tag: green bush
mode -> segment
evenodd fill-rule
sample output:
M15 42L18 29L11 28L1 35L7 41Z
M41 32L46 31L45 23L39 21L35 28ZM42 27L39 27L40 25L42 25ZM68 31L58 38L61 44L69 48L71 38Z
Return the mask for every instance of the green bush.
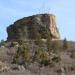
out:
M35 57L38 62L42 65L46 66L49 65L49 57L48 52L41 48L39 48L35 53Z
M61 60L60 57L54 57L53 56L52 61L57 63Z
M71 66L71 71L75 71L75 66Z
M19 64L19 62L22 60L23 62L22 61L23 64L31 62L30 61L30 56L31 58L30 53L30 52L28 48L29 47L24 46L26 45L22 45L20 46L19 46L17 51L14 57L13 62ZM20 60L20 57L22 57L22 59Z
M74 59L75 59L75 52L71 52L71 53L70 57Z
M60 48L59 42L57 41L53 41L51 44L51 48L55 54L56 53L59 52Z

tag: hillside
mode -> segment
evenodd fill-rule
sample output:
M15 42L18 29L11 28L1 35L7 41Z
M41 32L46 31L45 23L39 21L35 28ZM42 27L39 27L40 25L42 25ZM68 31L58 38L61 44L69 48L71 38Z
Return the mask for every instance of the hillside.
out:
M35 72L35 75L38 75L40 72L41 75L45 75L49 74L53 75L57 75L57 72L59 69L63 71L62 68L64 69L64 73L67 75L67 74L72 75L74 75L75 73L75 50L74 52L75 49L74 44L75 46L75 42L73 42L69 41L69 43L67 40L68 47L69 48L64 50L63 47L63 41L59 41L61 40L57 41L52 41L54 42L58 42L59 44L59 48L55 50L58 50L54 52L50 52L52 53L50 57L50 58L53 57L58 56L62 59L58 62L55 61L57 59L52 60L55 62L52 62L52 64L50 62L50 64L45 66L41 64L41 67L40 65L38 61L40 60L36 59L35 61L33 60L28 64L30 65L26 64L27 65L22 64L14 64L12 63L13 59L14 56L18 48L17 45L12 45L12 43L11 42L5 43L5 45L0 47L0 61L4 63L5 66L7 66L6 71L4 67L4 72L1 72L2 75L4 74L5 75L11 75L9 74L14 75L12 74L17 75L17 74L20 75L31 75L32 74L33 75ZM34 46L33 49L34 47L34 51L31 51L31 54L33 54L33 53L37 47ZM28 46L30 47L30 51L32 49L31 46L32 44L29 43ZM39 59L41 59L40 57ZM24 67L22 66L24 65ZM53 64L54 63L54 66Z

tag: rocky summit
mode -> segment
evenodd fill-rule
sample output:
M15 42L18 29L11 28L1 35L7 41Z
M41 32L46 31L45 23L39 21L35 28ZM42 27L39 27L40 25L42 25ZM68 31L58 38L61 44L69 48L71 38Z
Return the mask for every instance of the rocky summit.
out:
M46 37L47 31L47 29L49 29L52 39L59 39L60 37L58 29L56 25L55 15L51 14L36 14L38 15L34 15L27 17L25 17L15 22L13 23L15 24L10 25L7 29L7 31L8 35L7 40L15 40L19 39L23 40L30 39L35 39L37 37L37 33L38 33L42 36L41 37L45 39L47 36Z

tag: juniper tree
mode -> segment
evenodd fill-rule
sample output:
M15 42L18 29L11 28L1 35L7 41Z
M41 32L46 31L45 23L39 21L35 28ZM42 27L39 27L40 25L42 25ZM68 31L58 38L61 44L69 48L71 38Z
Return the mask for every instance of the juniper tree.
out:
M13 62L17 64L24 64L27 65L25 64L30 62L30 52L28 46L27 46L23 44L19 46L17 51L14 57ZM20 58L21 56L21 60Z

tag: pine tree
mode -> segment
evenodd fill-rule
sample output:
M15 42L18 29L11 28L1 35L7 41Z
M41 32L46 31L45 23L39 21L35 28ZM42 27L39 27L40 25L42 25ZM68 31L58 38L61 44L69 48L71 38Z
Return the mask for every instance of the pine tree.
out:
M63 49L68 49L68 45L67 40L68 39L64 38L63 43Z

